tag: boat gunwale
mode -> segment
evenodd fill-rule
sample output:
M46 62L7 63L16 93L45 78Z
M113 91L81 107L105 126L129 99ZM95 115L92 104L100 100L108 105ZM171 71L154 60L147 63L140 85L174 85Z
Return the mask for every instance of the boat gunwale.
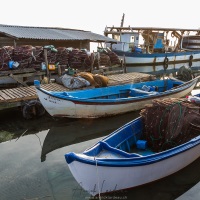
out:
M191 55L191 53L194 54L199 54L200 52L200 50L193 50L187 51L173 52L157 53L149 53L149 54L147 53L143 54L145 53L140 53L127 51L117 50L113 49L112 51L123 55L118 55L120 56L124 56L124 55L128 57L137 57L141 58L143 57L145 58L166 57L164 56L173 57L173 56L176 57L188 55ZM173 61L173 63L176 62L184 61L187 59L184 59L179 61L180 60ZM159 62L162 63L164 62ZM195 58L194 60L196 60ZM199 58L198 60L200 60Z
M144 101L148 99L152 99L166 96L175 94L184 90L190 87L194 84L196 85L198 78L198 77L195 78L187 82L183 82L183 84L182 84L164 92L160 92L156 94L146 95L134 97L127 98L109 99L93 99L83 98L81 99L76 97L66 96L66 98L59 96L61 97L59 97L55 95L51 92L41 88L36 88L47 95L49 95L52 97L63 100L72 102L76 104L91 104L102 105L119 104L123 104L135 102L140 101ZM180 81L181 83L181 80L173 80L176 81ZM95 88L93 89L87 89L90 90L94 90ZM78 90L81 91L87 91L85 90ZM71 90L67 93L70 94ZM130 85L131 83L129 84L124 84L126 85ZM116 87L114 86L109 86L112 87Z
M113 158L100 158L93 156L89 156L85 154L90 150L98 147L102 141L106 143L105 141L111 137L115 135L125 128L136 122L136 120L142 120L142 117L139 117L135 119L126 124L110 134L89 148L84 151L83 153L77 154L72 152L70 153L65 154L65 157L68 164L69 164L75 161L80 162L85 164L102 166L111 167L130 167L147 165L166 160L174 156L178 155L191 149L196 147L196 146L200 145L200 135L196 137L192 138L192 139L185 143L172 148L158 153L147 155L148 156L135 157L133 152L133 157Z

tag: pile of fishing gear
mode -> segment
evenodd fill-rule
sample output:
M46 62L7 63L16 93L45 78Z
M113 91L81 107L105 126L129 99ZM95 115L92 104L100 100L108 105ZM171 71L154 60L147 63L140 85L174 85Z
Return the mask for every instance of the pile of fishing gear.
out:
M0 70L20 69L27 68L33 68L36 70L40 70L43 62L45 64L44 48L48 49L47 50L47 55L48 63L51 64L65 66L65 68L69 68L68 67L80 70L81 71L91 71L91 67L108 66L113 66L120 63L119 57L115 53L108 49L105 49L99 52L90 52L85 49L81 49L69 47L69 48L64 47L60 47L56 48L52 45L42 47L42 46L21 45L16 47L15 48L11 46L7 46L0 48Z
M30 66L32 62L35 58L34 57L33 51L34 47L30 45L22 45L24 46L19 46L13 49L13 51L12 60L19 63L20 67L21 68L30 67Z
M95 61L94 66L96 67L98 63L97 62L99 61L101 66L104 66L102 65L107 66L118 65L120 64L120 60L116 53L115 53L111 50L108 48L102 48L98 47L97 50L97 51L99 54L99 59L95 59Z
M89 53L86 49L68 48L67 47L68 55L68 59L69 57L67 65L71 67L72 68L78 69L81 70L89 70L91 66L92 62L91 61L90 54L91 56L90 51ZM56 61L60 62L59 60Z
M34 59L32 60L31 64L33 67L36 66L40 66L43 61L44 63L44 51L42 46L36 46L32 49L33 51L33 55Z
M69 59L69 52L67 48L63 47L59 47L57 48L58 52L57 50L57 56L56 61L59 62L60 65L66 65L64 64L68 63Z
M189 101L185 98L169 98L161 100L156 99L152 101L152 104L146 105L144 109L140 113L144 122L144 134L148 144L155 152L159 152L176 146L184 143L199 135L200 135L200 106L194 103Z
M177 73L177 77L179 80L186 81L192 80L193 77L191 68L187 68L184 66L180 67L180 68Z
M13 47L7 46L3 46L5 47L0 48L0 70L7 70L8 68L8 62L12 59L13 53Z

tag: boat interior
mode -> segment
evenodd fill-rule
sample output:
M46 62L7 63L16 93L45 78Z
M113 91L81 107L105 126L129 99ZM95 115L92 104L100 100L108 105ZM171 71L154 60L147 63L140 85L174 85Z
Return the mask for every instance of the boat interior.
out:
M143 129L142 120L137 120L135 123L131 122L123 129L118 129L114 134L110 135L106 138L84 152L85 155L94 157L99 158L134 158L154 154L154 153L148 146L147 141L143 139Z
M66 99L74 98L83 99L114 99L125 98L136 97L136 98L144 96L156 95L160 93L160 92L164 92L178 86L182 84L183 82L175 80L170 79L166 79L164 80L160 80L145 82L130 84L122 85L107 87L91 89L86 90L82 90L66 92L51 92L52 95L59 98Z

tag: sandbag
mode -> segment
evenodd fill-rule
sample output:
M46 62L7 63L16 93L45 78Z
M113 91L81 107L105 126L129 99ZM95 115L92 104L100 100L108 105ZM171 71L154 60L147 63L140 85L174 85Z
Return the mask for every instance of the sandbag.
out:
M108 85L108 81L109 81L108 77L102 75L96 74L97 75L93 75L93 77L95 81L98 85L100 87L106 87Z
M70 89L76 89L84 87L90 86L90 82L83 78L79 76L73 77L74 76L70 76L66 74L64 75L63 75L61 79L64 86Z
M79 76L80 76L90 82L91 85L96 87L97 85L97 84L94 79L93 76L93 74L88 72L81 72L76 75Z

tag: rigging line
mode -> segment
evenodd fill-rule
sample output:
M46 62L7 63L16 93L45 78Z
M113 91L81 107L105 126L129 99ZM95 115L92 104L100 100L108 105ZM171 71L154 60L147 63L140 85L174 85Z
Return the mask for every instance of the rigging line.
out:
M36 138L37 136L41 147L42 150L42 146L40 138L36 133L35 136L36 134Z
M97 161L95 157L94 157L96 164L97 180L98 188L99 199L101 200L100 191L99 179L99 175Z
M28 130L28 129L24 131L20 136L21 137L18 137L15 141L15 142L23 136Z

